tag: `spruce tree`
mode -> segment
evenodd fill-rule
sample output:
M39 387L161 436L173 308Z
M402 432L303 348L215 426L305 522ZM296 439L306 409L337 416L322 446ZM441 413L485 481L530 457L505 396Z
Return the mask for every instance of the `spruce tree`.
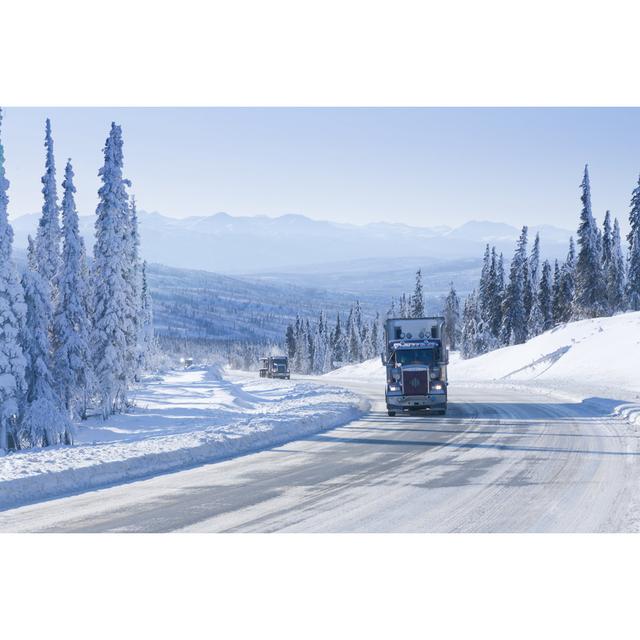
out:
M424 298L421 269L419 268L416 273L416 279L414 293L411 299L411 308L410 312L412 318L419 318L424 317L425 311Z
M65 178L62 185L64 190L62 202L62 232L63 240L61 265L58 274L58 292L53 324L54 369L57 392L70 416L75 417L85 417L93 379L90 344L91 325L86 304L88 292L88 285L86 281L86 262L79 232L78 217L74 195L76 191L73 181L74 174L70 159L65 167Z
M477 302L479 308L479 312L482 318L486 318L489 316L491 303L491 252L489 244L486 244L478 289Z
M539 233L537 233L534 242L527 264L527 270L526 275L528 279L525 291L525 310L529 318L536 296L538 295L539 283L540 243Z
M613 250L613 232L611 222L611 215L609 210L607 210L604 217L602 232L600 236L601 240L601 266L603 277L603 285L602 290L603 298L601 302L602 306L602 310L605 315L611 315L612 313L607 286L611 265Z
M499 344L500 328L502 320L501 309L502 301L504 277L502 261L502 256L498 259L495 247L492 247L489 273L489 281L487 293L487 304L485 313L486 317L485 320L493 344L492 348L497 348Z
M296 351L296 345L294 329L293 324L289 323L286 330L285 341L286 349L287 353L290 363L292 363L294 359Z
M55 294L56 280L60 262L60 238L61 238L56 180L56 171L50 120L47 118L45 130L45 148L46 152L45 167L45 172L41 180L43 185L42 192L44 198L43 205L35 242L35 258L37 269L44 281L48 285L52 299Z
M542 331L547 331L553 327L553 288L551 266L548 260L544 260L542 267L542 271L539 284L538 299L539 306L541 313L543 322L542 327Z
M142 267L139 252L140 243L137 212L135 197L131 197L131 205L127 208L126 223L123 229L123 242L126 249L126 258L124 262L124 277L126 285L126 298L127 302L124 327L127 345L126 362L127 380L137 380L144 360L143 350L144 332L142 313Z
M502 309L502 321L500 342L502 345L517 344L525 342L527 337L527 319L524 302L524 294L528 281L527 275L528 271L527 264L527 242L528 228L523 226L511 264L509 278L504 297Z
M554 325L562 321L564 307L562 297L562 281L561 270L557 258L555 261L552 288L552 314Z
M49 446L61 444L73 444L73 432L72 425L55 390L55 386L51 360L51 346L49 336L49 328L52 324L52 312L50 296L50 288L38 271L35 245L29 236L29 265L23 275L22 282L26 307L26 317L24 333L24 351L26 358L26 400L24 412L20 427L21 441L31 447Z
M584 176L581 185L582 192L581 196L582 208L578 233L578 242L579 248L575 272L575 293L573 302L572 317L576 319L592 318L601 315L604 311L602 305L604 285L603 281L600 250L601 241L599 238L598 229L592 213L591 202L591 193L588 167L585 165Z
M99 173L102 183L99 192L99 203L97 207L96 236L94 247L94 305L93 356L102 413L105 419L112 413L125 410L126 405L129 379L127 366L128 344L127 336L128 286L126 279L127 261L130 254L124 237L128 228L129 207L126 187L129 183L123 177L122 131L120 127L113 123L104 148L104 164Z
M471 358L476 356L478 315L477 302L477 296L475 290L465 298L462 321L461 342L460 349L462 358L466 359Z
M629 216L630 231L627 237L629 248L626 291L628 308L634 311L640 310L640 179L639 177L638 184L632 193Z
M561 296L562 306L560 310L562 314L558 319L559 322L567 322L571 319L573 308L573 301L575 297L575 280L576 260L575 245L572 236L570 239L569 248L566 260L561 269Z
M625 262L621 245L621 237L619 224L617 218L614 221L611 245L611 255L606 274L606 282L607 300L609 313L614 314L625 311L626 307L625 289L626 283Z
M21 342L26 312L22 288L19 282L12 256L13 230L8 220L8 194L9 182L6 177L4 162L4 149L1 138L3 113L0 108L0 377L3 381L0 385L0 452L19 448L20 444L18 433L18 428L26 389L25 374L26 363Z
M145 260L142 265L141 313L140 320L140 330L141 334L139 347L141 352L139 368L145 368L148 364L150 358L155 350L156 346L153 323L153 303L147 279L147 264Z
M459 347L460 321L460 302L452 281L449 292L445 300L444 311L443 313L447 330L447 335L449 342L449 348L456 351Z
M343 363L345 355L344 350L344 336L341 323L340 315L338 312L337 316L336 323L332 336L332 342L333 360L336 364L338 366Z

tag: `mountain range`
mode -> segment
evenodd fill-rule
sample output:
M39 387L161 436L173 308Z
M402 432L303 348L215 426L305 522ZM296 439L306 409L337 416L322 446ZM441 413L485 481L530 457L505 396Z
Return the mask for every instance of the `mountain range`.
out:
M150 262L181 268L205 270L225 274L258 274L305 270L315 273L351 269L354 261L357 270L364 260L370 259L372 268L380 267L380 261L394 262L395 257L423 258L422 262L481 258L486 243L494 244L509 257L521 230L509 224L485 221L471 221L453 229L449 226L415 227L397 223L375 223L356 225L314 220L301 215L284 215L273 218L265 216L232 216L226 213L177 219L154 212L140 211L139 218L143 257ZM570 231L551 226L530 228L531 235L540 232L543 252L547 257L560 257L566 254ZM17 248L24 248L27 244L27 235L35 235L39 214L28 214L12 220ZM89 245L93 236L94 216L80 216L80 230Z

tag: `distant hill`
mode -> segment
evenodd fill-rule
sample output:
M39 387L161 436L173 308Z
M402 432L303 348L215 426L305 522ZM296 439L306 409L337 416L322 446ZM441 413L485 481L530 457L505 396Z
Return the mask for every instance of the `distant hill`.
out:
M297 313L304 317L317 317L322 309L333 319L338 311L343 315L355 301L355 297L349 294L283 283L270 283L246 280L208 272L180 269L151 263L148 267L148 278L154 306L154 325L160 334L201 338L218 341L235 340L260 341L265 339L282 340L288 323L294 321ZM374 296L364 296L362 300L365 317L371 317L381 301Z
M474 220L454 229L447 226L417 227L392 223L374 223L362 226L313 220L300 215L237 217L222 213L206 216L175 219L156 213L139 212L143 255L150 262L183 268L208 270L216 273L237 274L263 273L309 267L326 271L322 266L342 261L392 258L396 256L418 257L433 261L481 258L485 243L490 242L510 256L520 230L508 224ZM539 227L543 251L549 258L566 255L569 231L549 226ZM30 214L13 220L16 247L26 247L28 234L35 234L39 214ZM94 216L81 216L80 228L89 246L93 237ZM539 229L531 227L532 236Z

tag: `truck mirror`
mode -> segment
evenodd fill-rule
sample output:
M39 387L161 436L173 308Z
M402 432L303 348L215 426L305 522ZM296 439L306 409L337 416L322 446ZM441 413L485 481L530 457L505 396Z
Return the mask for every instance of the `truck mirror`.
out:
M383 353L381 353L381 361L383 366L385 366L386 365L385 354Z

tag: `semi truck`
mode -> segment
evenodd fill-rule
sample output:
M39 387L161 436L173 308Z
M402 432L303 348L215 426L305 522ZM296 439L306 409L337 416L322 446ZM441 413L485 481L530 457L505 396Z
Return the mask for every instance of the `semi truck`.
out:
M269 356L261 359L262 363L259 373L260 377L286 379L290 379L290 373L288 361L288 357L284 356Z
M382 362L386 369L385 397L388 415L395 416L397 412L407 412L428 411L434 414L445 415L447 408L447 376L448 354L445 321L443 317L428 317L426 318L396 318L388 319L385 324L385 351L381 354Z

